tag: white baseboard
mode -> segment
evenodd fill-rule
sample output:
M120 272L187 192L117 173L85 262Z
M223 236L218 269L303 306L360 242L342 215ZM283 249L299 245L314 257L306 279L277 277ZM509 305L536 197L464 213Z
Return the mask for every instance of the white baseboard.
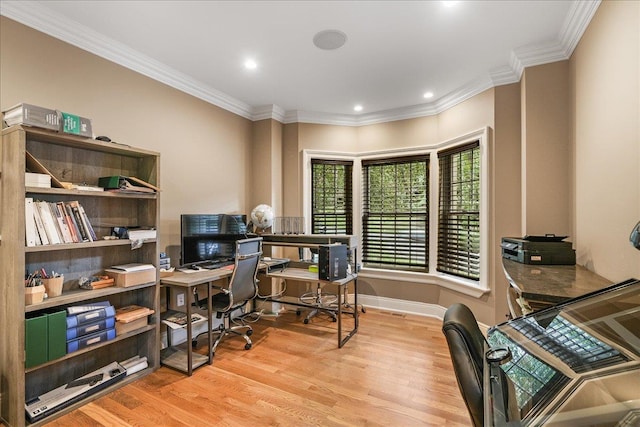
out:
M397 312L432 317L443 319L446 308L443 307L436 304L425 303L375 296L359 294L358 297L358 303L368 307L377 308Z
M424 303L377 296L365 295L360 294L358 297L358 303L366 307L369 307L396 312L436 318L443 320L446 308L436 304ZM478 322L479 327L485 336L489 326L482 323ZM353 303L353 295L349 295L349 301Z

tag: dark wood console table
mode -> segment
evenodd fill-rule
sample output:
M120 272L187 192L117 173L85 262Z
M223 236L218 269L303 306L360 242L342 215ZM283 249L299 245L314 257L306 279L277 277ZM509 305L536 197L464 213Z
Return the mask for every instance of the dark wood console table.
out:
M613 283L580 265L536 265L519 263L515 261L503 258L503 268L510 285L507 298L511 315L515 317L553 305L603 288Z

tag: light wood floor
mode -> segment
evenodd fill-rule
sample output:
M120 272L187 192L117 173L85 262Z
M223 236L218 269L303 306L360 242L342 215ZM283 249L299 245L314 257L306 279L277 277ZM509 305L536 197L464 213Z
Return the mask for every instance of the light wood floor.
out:
M341 349L337 349L336 324L323 317L315 319L306 326L294 312L288 312L277 318L265 317L254 324L253 349L244 351L242 338L227 339L218 347L213 365L197 368L192 378L164 367L149 375L49 423L48 427L69 426L372 426L470 426L470 419L458 389L446 343L441 331L441 321L433 318L396 314L369 308L360 318L359 332Z

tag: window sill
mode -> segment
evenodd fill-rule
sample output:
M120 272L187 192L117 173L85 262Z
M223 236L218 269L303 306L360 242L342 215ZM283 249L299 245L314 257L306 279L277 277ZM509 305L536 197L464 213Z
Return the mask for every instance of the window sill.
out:
M434 274L430 273L417 273L402 271L380 269L362 268L358 274L358 277L376 279L428 284L434 284L472 297L479 298L491 290L487 287L482 285L482 283L439 273Z

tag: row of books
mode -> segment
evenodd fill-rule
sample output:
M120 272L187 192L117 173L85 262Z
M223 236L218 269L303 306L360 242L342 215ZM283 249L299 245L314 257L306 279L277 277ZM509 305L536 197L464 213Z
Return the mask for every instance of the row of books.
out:
M62 202L51 202L35 200L30 197L25 197L25 221L26 229L25 242L28 247L53 244L88 242L98 240L97 236L82 205L78 201Z

